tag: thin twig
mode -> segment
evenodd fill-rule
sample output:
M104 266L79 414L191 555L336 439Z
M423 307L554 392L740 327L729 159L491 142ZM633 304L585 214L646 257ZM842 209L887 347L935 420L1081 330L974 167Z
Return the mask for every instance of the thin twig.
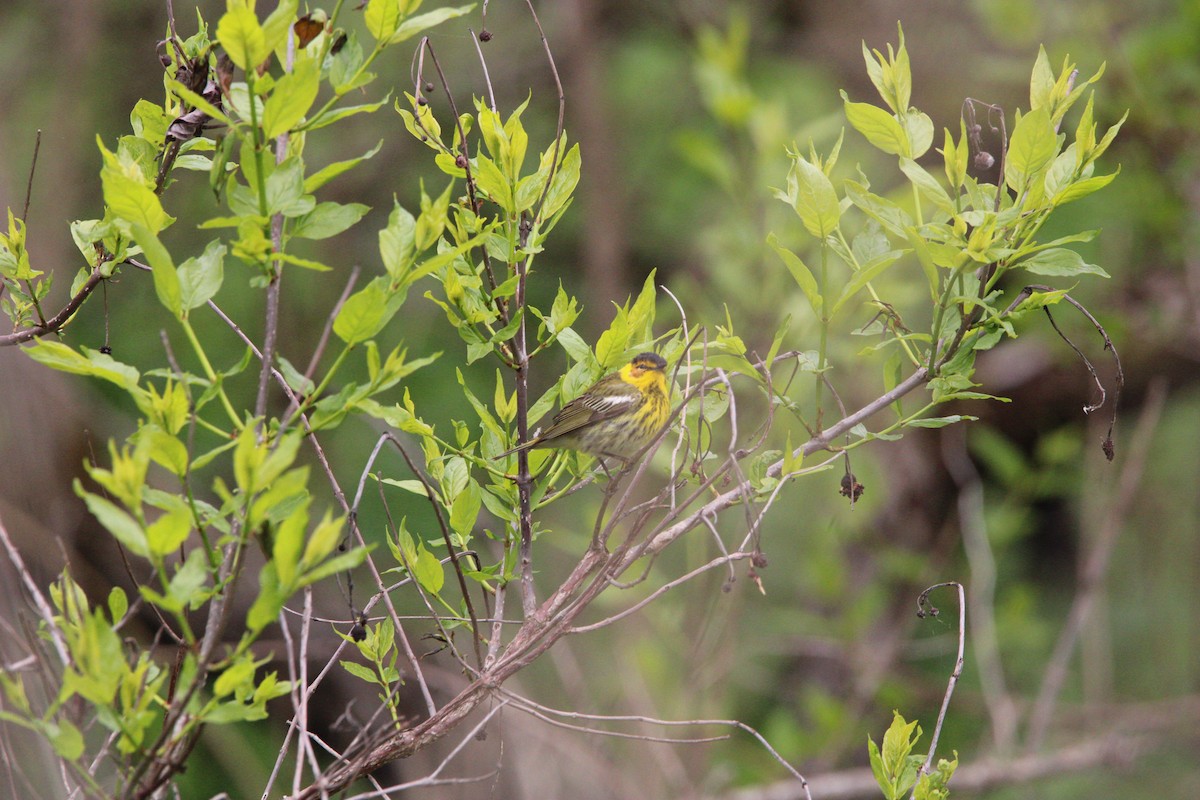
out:
M961 583L952 581L934 585L923 591L918 599L918 616L937 615L939 611L928 602L928 595L939 587L952 586L957 589L959 605L958 650L956 662L949 679L933 732L927 757L924 763L918 772L918 784L921 776L929 774L933 765L938 743L950 701L957 683L961 675L964 663L966 627L966 609L965 590ZM915 783L909 799L915 798L916 787Z

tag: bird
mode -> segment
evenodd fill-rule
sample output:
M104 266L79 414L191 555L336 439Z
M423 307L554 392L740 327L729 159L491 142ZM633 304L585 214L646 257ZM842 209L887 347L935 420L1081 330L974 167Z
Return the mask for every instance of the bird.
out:
M572 449L599 457L612 457L626 463L657 436L667 422L670 412L669 393L665 376L666 360L654 352L645 352L637 355L619 370L604 376L577 397L564 405L546 429L527 442L494 457L498 459L520 451L535 448L557 448Z

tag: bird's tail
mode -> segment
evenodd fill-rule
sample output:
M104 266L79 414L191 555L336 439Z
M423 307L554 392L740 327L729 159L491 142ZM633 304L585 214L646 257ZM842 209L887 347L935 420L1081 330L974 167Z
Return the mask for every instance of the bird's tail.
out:
M514 453L530 449L540 444L540 438L535 438L523 444L505 451L493 457L493 460L498 460Z

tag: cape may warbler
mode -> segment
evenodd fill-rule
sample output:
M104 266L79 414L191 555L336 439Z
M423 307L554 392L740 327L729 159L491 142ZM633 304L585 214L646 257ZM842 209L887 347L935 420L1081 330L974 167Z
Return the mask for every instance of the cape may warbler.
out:
M666 361L656 353L641 353L617 371L605 376L561 409L547 428L529 442L500 454L499 458L524 449L537 448L565 448L578 450L596 456L614 457L622 461L627 461L657 436L668 420L670 409L665 373Z

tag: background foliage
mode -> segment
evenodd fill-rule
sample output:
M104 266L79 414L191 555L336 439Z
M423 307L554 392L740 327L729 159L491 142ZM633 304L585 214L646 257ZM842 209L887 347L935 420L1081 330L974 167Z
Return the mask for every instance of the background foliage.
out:
M914 104L954 132L965 95L1013 109L1027 104L1028 71L1042 42L1055 68L1069 52L1085 77L1108 65L1095 116L1110 123L1130 108L1130 118L1105 160L1122 171L1110 190L1065 207L1053 227L1105 230L1100 242L1075 246L1114 277L1077 288L1117 340L1128 375L1115 465L1105 465L1098 446L1105 424L1080 414L1093 389L1067 347L1037 322L977 364L984 390L1014 398L1012 405L970 406L981 422L861 450L854 469L868 491L851 512L838 494L836 473L794 484L763 535L763 596L742 576L702 578L597 635L573 640L519 678L551 706L676 718L739 718L756 727L808 773L867 765L862 730L881 735L896 707L927 724L935 715L953 652L953 624L915 620L915 594L940 579L995 584L995 642L1012 696L1034 697L1093 544L1117 524L1115 550L1067 683L1062 719L1045 748L1092 743L1100 733L1133 736L1132 759L1039 784L1038 797L1090 797L1101 791L1186 797L1200 792L1194 761L1200 633L1195 617L1198 566L1196 338L1200 337L1200 237L1197 232L1196 11L1170 4L1063 3L1042 11L1030 3L872 3L863 15L840 14L839 4L603 4L574 0L545 9L548 38L560 60L568 99L566 129L584 150L580 196L539 265L587 301L576 327L597 333L651 272L714 328L730 314L747 344L765 353L779 317L792 314L789 345L808 350L818 332L805 300L765 239L796 218L766 187L783 185L791 144L828 151L842 126L838 89L859 100L873 93L861 66L860 41L881 49L903 22L914 73ZM127 131L126 110L160 81L152 42L162 37L166 13L157 3L79 1L48 18L36 4L6 3L0 28L1 205L21 207L34 129L45 131L30 208L30 247L44 263L74 263L62 221L94 217L101 202L94 134L109 143ZM59 536L85 589L121 578L97 573L118 559L68 489L84 457L130 431L129 409L100 385L63 381L0 351L0 468L4 517L37 545L47 577L62 563ZM553 795L592 780L598 795L700 795L729 785L760 786L773 762L750 740L683 746L587 738L562 741L563 771L527 771L523 791ZM330 244L315 242L311 257L343 268L372 262L395 192L409 192L429 162L391 114L345 128L336 153L312 153L321 163L364 153L386 136L386 148L330 188L372 208L364 222ZM524 121L536 142L553 136L554 92L519 9L495 4L489 16L491 78L509 108L535 87ZM971 654L943 739L967 762L1002 752L1008 735ZM93 302L71 329L71 340L124 353L159 352L167 315L109 314ZM263 783L243 755L263 739L246 727L205 739L193 777L196 795ZM281 333L284 354L308 354L343 276L296 272ZM579 493L552 524L563 536L539 541L542 570L562 570L583 549L598 498ZM417 352L447 349L444 314L434 303L410 303L394 331ZM452 367L433 364L409 387L417 401L444 400L444 420L473 418ZM441 31L442 58L466 75L479 68L462 27ZM128 275L115 287L125 308L154 309L152 282ZM407 85L409 51L396 47L378 67L388 84ZM847 129L841 163L880 163L858 135ZM358 464L376 433L365 428L336 455ZM992 562L971 550L970 525L985 526ZM484 361L465 371L471 386L494 382L494 367ZM698 552L666 554L661 569L677 575ZM849 406L872 395L867 383L838 386ZM864 328L875 312L858 308L844 320L844 331ZM404 509L414 528L432 523L426 505ZM216 321L196 317L201 336L228 337ZM565 361L532 378L539 391L553 382ZM514 718L519 736L560 738ZM1140 475L1123 460L1141 447L1148 453ZM463 108L478 88L456 80ZM232 287L220 299L235 314L239 298ZM1002 779L989 797L1015 794ZM220 6L200 3L210 21ZM1075 339L1095 344L1081 325ZM847 362L857 347L830 357Z

